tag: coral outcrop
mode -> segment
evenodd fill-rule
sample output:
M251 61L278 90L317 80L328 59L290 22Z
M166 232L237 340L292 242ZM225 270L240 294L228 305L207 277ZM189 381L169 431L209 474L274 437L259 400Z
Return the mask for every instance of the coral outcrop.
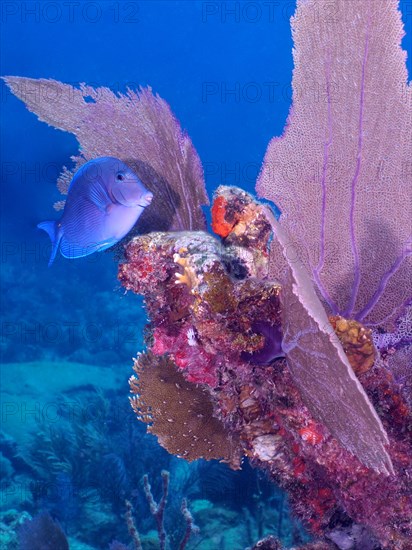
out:
M137 378L131 378L132 403L140 418L150 424L150 430L158 435L160 443L180 456L224 459L237 468L240 456L248 457L255 466L263 469L288 492L294 510L314 534L328 541L345 539L342 533L360 531L365 540L378 541L383 547L406 549L412 533L412 495L408 480L412 472L411 447L411 411L402 392L373 343L372 332L357 321L338 316L329 318L337 345L341 345L353 377L378 416L389 442L387 448L393 469L389 476L367 467L341 443L307 405L284 356L283 340L282 285L266 277L272 233L263 207L240 189L220 187L212 205L213 226L220 236L220 241L203 232L155 233L134 238L126 248L126 261L119 266L119 277L125 287L144 296L150 321L146 331L146 342L149 352L138 358L135 367ZM200 418L196 412L198 395L203 408ZM201 428L206 419L212 430ZM212 431L220 443L213 444Z

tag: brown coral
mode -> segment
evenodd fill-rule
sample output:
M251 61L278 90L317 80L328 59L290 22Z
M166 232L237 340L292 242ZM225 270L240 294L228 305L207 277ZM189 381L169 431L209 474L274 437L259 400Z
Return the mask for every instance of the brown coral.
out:
M232 468L237 469L240 465L241 452L239 444L235 437L229 435L225 430L221 422L213 416L213 407L211 397L205 389L187 382L171 360L165 356L161 357L148 353L139 356L134 365L134 370L138 377L132 376L130 380L131 391L134 395L131 399L131 404L139 419L149 425L148 431L158 436L159 443L171 453L190 461L200 458L210 459L219 459L229 463Z

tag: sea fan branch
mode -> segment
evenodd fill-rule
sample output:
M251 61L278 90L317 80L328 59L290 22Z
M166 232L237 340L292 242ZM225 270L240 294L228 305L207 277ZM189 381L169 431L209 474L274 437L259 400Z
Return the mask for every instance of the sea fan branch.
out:
M360 283L360 266L359 253L356 241L354 213L355 213L356 189L361 168L363 141L363 128L365 97L365 76L368 53L369 35L369 27L370 21L368 21L368 28L366 32L366 36L361 75L360 92L359 124L358 147L355 174L351 186L350 219L350 235L352 252L354 260L354 279L350 301L346 310L343 315L347 317L351 317L357 299Z
M377 303L385 291L386 288L389 281L398 270L406 257L412 254L412 250L406 250L403 254L398 257L392 266L384 275L381 279L379 286L369 302L367 304L360 312L356 314L355 319L362 321L367 316ZM394 306L394 310L399 309L399 304ZM400 304L400 308L407 303L405 300L405 304Z

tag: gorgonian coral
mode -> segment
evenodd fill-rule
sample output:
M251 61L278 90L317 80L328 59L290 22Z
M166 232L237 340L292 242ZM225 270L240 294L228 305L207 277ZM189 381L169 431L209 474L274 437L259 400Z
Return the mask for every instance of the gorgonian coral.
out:
M77 163L72 172L64 168L58 183L60 191L65 195L74 173L80 166L90 159L107 156L119 158L128 164L151 191L155 191L155 202L138 225L143 230L162 230L205 229L205 221L200 205L208 204L201 163L189 137L183 131L166 102L148 88L142 88L138 93L129 89L125 95L117 95L107 88L93 88L83 84L78 88L54 80L6 77L5 81L15 95L24 101L29 110L33 112L43 121L59 129L73 133L81 145L81 155L72 158Z
M284 344L289 366L307 404L343 444L368 464L382 470L392 470L385 448L387 440L376 414L361 396L361 388L349 399L351 369L339 342L330 341L333 331L326 314L340 315L383 330L395 329L398 319L412 299L411 221L412 216L410 156L411 152L411 88L408 84L404 52L400 46L403 30L396 2L392 0L373 2L336 2L333 16L320 11L316 1L300 1L292 25L295 44L292 108L284 135L273 139L268 148L257 186L258 193L276 203L282 212L279 222L272 223L277 237L272 243L269 275L282 283ZM364 413L357 412L351 417L349 403L358 402ZM362 436L355 442L351 432L357 428ZM318 28L315 34L311 25L315 20ZM314 288L325 308L318 302Z
M292 21L294 43L293 104L284 135L270 142L257 185L258 194L274 202L282 211L280 222L287 231L290 243L315 282L318 291L330 313L356 319L366 324L387 326L399 316L412 295L411 178L412 136L411 120L412 92L405 65L406 53L400 45L404 32L396 0L377 0L366 2L335 1L331 11L313 0L301 0ZM273 269L279 271L280 264L274 259Z

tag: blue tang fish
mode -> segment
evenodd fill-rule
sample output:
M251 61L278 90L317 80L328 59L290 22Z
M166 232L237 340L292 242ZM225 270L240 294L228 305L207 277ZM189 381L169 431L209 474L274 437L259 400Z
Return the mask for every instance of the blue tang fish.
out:
M120 160L112 157L102 157L90 161L83 165L75 174L70 184L63 214L60 220L40 222L37 227L46 231L52 241L52 250L49 262L49 267L53 262L59 248L62 255L67 258L76 258L85 256L97 251L102 251L114 245L128 233L134 225L146 206L150 205L153 195L144 186L140 180L126 164Z

